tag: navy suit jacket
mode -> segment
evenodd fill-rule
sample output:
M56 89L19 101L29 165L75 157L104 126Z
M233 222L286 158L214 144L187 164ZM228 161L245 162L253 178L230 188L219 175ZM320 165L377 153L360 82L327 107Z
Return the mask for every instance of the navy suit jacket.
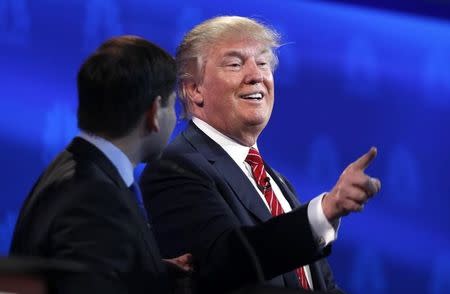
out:
M103 153L94 146L80 138L75 138L72 142L52 163L41 176L28 196L18 218L10 251L10 255L23 256L39 256L53 259L74 260L89 267L90 272L86 273L63 275L50 281L52 293L169 293L169 283L166 265L162 263L160 254L152 234L136 202L135 197L125 184L115 167Z
M252 184L239 167L221 147L190 122L188 126L166 149L159 163L144 170L141 180L144 201L152 220L152 226L163 255L172 256L186 252L192 252L195 261L197 286L201 292L210 293L222 292L248 284L264 280L271 285L290 288L300 288L294 270L298 266L310 264L314 287L317 290L333 291L340 293L334 282L330 269L324 257L330 253L330 247L319 249L315 241L307 218L307 205L300 205L291 186L283 176L271 169L267 168L272 177L276 181L292 207L293 211L273 218Z

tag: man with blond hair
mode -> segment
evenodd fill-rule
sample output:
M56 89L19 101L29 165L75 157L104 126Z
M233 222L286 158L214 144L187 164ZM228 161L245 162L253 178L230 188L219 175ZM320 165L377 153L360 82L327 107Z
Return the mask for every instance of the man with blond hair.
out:
M276 31L253 19L236 16L222 16L207 20L191 30L178 48L176 57L180 96L190 121L187 127L166 149L159 166L146 169L141 182L147 207L152 217L154 230L164 255L171 256L187 251L192 252L196 259L198 288L201 292L217 293L263 280L272 285L306 291L317 290L332 293L343 293L336 285L325 257L330 253L330 244L335 241L341 217L355 211L361 211L364 205L380 188L380 181L363 173L376 154L375 147L347 167L332 190L322 194L305 204L300 204L292 187L286 179L264 162L257 146L257 139L269 121L274 103L274 86L273 73L277 65L275 50L280 42Z

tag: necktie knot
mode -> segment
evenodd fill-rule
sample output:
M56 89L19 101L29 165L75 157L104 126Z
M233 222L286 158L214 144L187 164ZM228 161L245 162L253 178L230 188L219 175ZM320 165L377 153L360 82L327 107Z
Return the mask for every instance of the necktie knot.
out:
M263 161L261 156L257 149L251 147L245 160L252 168L263 165Z

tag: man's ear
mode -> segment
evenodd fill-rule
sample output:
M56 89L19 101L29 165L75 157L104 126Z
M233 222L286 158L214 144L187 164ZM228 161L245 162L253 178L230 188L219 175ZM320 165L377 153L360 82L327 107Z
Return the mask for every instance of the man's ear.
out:
M159 132L160 129L158 117L159 110L161 107L161 96L157 96L154 100L151 106L147 111L145 114L145 122L147 129L151 132Z
M202 107L204 103L204 99L202 95L201 89L201 85L198 83L193 79L189 79L183 82L183 91L188 100L193 104L197 106Z

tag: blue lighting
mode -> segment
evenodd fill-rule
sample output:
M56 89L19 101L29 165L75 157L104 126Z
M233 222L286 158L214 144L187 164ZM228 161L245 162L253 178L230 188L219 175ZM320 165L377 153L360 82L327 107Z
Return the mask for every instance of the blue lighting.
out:
M232 0L226 4L197 0L186 6L185 1L154 2L141 0L99 0L65 1L64 5L52 0L0 0L0 72L2 107L0 111L0 159L3 191L0 204L0 254L6 254L15 219L23 200L42 170L76 133L76 73L81 63L92 50L107 38L119 34L137 34L154 41L172 53L185 32L204 19L221 14L236 14L258 18L272 25L283 34L283 45L279 50L280 65L275 74L276 100L273 115L258 144L268 162L292 181L303 200L308 200L332 187L345 167L373 146L377 146L379 153L368 173L382 180L382 192L367 205L364 212L344 218L330 260L339 284L350 293L450 293L450 171L450 22L442 19L320 1L277 1L263 0L258 3ZM181 131L182 121L175 130Z

